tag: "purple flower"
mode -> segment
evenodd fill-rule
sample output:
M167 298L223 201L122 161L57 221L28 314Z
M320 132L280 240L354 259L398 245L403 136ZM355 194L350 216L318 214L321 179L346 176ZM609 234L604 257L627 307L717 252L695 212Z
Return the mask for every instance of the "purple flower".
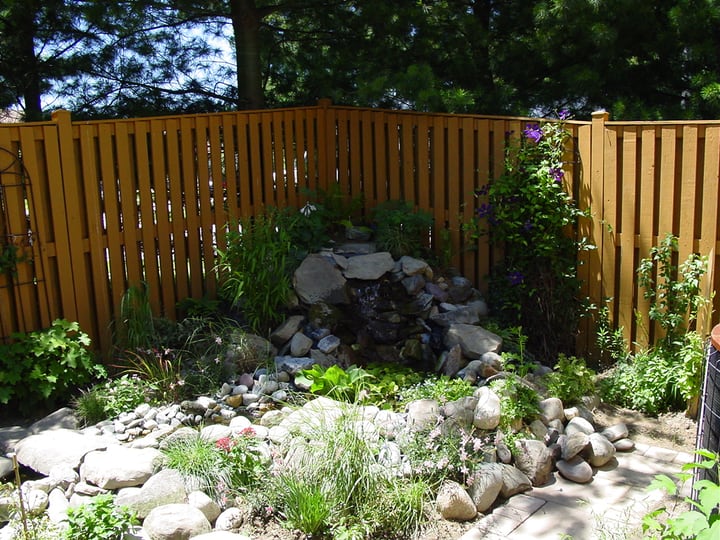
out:
M543 137L543 133L538 123L533 124L528 124L523 132L524 136L529 139L536 143Z
M524 276L521 272L517 271L513 271L508 273L507 277L510 284L514 286L517 285L521 284L524 280Z
M531 220L527 219L523 226L524 231L528 232L533 228L533 224Z
M565 120L569 118L570 114L569 110L566 108L564 108L559 111L559 119L561 120Z
M488 203L483 203L481 206L476 209L477 217L480 218L484 218L490 216L492 213L492 205Z
M564 177L564 172L561 168L555 167L549 169L549 172L554 181L558 183L561 183Z
M476 196L487 195L489 191L489 184L484 184L475 190L475 194Z

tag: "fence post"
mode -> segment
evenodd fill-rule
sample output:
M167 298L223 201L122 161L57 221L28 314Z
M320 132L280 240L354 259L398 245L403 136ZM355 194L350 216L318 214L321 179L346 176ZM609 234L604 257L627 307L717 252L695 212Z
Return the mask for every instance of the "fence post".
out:
M606 277L603 273L606 257L605 248L608 248L606 237L606 228L603 222L604 209L605 143L605 124L609 118L609 113L604 110L599 110L592 113L590 165L589 169L588 190L590 199L588 207L592 210L591 221L591 235L590 242L596 248L588 253L588 295L592 304L601 307L604 303L607 291L604 286ZM610 320L615 321L614 304L611 300L608 305ZM612 294L612 290L608 291Z

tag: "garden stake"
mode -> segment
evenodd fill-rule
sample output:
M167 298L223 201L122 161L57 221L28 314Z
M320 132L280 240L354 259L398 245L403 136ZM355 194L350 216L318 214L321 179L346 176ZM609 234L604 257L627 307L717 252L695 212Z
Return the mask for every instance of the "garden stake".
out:
M21 519L23 527L24 536L25 540L29 540L29 535L26 515L24 507L21 486L21 481L19 467L16 455L14 452L7 455L12 459L18 493L19 503L21 514Z

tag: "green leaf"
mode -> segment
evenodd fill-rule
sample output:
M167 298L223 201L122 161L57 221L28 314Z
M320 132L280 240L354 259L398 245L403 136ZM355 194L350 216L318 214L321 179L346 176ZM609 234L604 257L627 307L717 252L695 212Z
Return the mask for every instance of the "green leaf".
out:
M668 520L668 524L673 532L681 537L695 538L700 532L708 528L708 524L706 516L697 511L688 511L675 518Z
M669 476L665 475L656 475L653 480L646 489L646 491L663 490L671 495L675 495L677 491L677 487L674 481Z

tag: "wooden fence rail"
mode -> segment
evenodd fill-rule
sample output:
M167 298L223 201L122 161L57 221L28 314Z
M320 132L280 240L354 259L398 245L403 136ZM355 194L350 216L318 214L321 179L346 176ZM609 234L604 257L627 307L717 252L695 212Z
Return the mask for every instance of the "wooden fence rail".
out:
M502 173L506 139L521 132L528 118L435 114L337 107L322 99L316 107L72 123L69 112L57 111L50 122L0 125L0 336L47 327L57 316L78 321L104 352L111 347L111 323L118 313L121 297L129 285L147 282L154 314L174 318L178 300L216 293L215 248L223 248L225 227L231 220L256 214L266 206L301 208L312 192L336 186L346 197L362 197L367 212L383 201L405 199L432 213L436 224L433 238L437 248L440 228L448 230L455 265L484 291L484 277L500 257L484 239L469 247L460 230L476 208L475 190ZM597 305L610 296L612 320L623 326L628 339L646 345L658 332L647 322L647 307L633 273L640 259L670 231L680 238L680 259L692 252L707 254L717 267L719 229L720 122L611 122L600 112L589 122L572 121L573 148L569 149L566 179L582 208L589 208L593 217L579 224L579 231L598 247L583 256L581 269L586 292ZM578 340L579 354L592 350L592 328L587 324ZM20 258L15 264L1 266L11 249L15 245ZM719 289L720 272L705 282L707 292Z

